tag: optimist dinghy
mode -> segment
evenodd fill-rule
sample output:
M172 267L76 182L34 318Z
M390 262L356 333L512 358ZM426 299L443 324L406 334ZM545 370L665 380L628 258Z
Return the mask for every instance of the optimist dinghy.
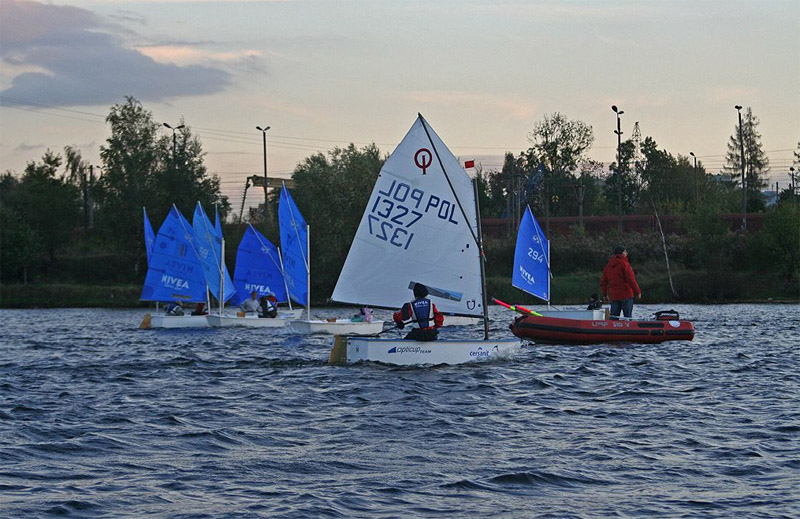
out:
M484 340L439 340L430 342L343 336L337 337L330 356L330 363L347 363L371 361L400 365L455 364L513 357L522 345L519 339L488 340L488 319L476 192L470 177L420 114L413 126L382 167L332 296L333 301L376 308L395 309L411 297L411 287L420 282L428 288L431 300L444 315L451 315L484 319Z
M254 290L259 297L273 295L278 303L288 301L288 291L285 280L280 252L267 238L249 224L238 247L233 282L236 292L232 300L234 305L240 305ZM230 327L234 326L263 328L264 327L277 328L284 327L290 321L301 317L303 309L293 309L279 308L278 316L274 318L260 318L254 314L245 314L241 312L231 315L209 315L208 320L212 327Z
M333 319L329 320L311 319L310 296L310 229L295 203L288 188L284 184L281 189L279 205L279 222L281 241L284 253L284 271L290 299L306 307L307 318L290 321L290 330L299 334L357 334L370 335L378 333L383 329L383 321L358 322L347 319Z
M207 289L204 271L197 253L193 229L174 204L171 210L155 237L152 236L152 227L148 232L149 222L145 213L145 232L148 262L148 270L140 299L144 301L179 301L183 303L198 303L207 301ZM205 315L196 316L188 315L168 315L157 313L153 315L146 313L139 328L177 328L208 327L208 322Z

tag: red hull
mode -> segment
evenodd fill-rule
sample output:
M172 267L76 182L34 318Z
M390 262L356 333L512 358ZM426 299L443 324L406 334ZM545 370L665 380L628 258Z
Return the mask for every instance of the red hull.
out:
M517 319L511 326L512 333L519 338L532 340L542 343L593 344L615 342L640 343L658 343L675 340L692 340L694 336L694 324L688 321L668 320L637 321L633 320L581 320L550 317L526 316Z

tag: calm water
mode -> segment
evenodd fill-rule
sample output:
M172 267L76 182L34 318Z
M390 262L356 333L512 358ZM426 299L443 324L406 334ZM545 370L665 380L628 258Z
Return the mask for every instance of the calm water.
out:
M62 310L0 311L0 518L64 517L269 518L353 517L587 518L592 517L800 518L800 313L797 305L733 305L729 306L672 306L697 324L696 341L636 346L526 346L515 362L415 369L368 365L333 367L326 365L331 339L264 330L137 330L143 311ZM494 335L508 335L509 312L493 308ZM669 308L636 306L637 316ZM462 329L442 335L472 337L474 332Z

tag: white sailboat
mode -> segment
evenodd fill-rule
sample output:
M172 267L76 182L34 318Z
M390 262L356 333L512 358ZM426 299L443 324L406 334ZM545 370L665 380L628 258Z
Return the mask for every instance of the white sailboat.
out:
M248 298L254 290L259 297L272 294L278 302L286 302L288 298L288 291L285 280L280 252L268 239L249 223L238 248L233 282L236 289L233 302L238 305ZM260 318L256 313L214 314L208 316L209 323L215 327L229 327L282 328L291 320L301 317L302 309L279 309L278 314L275 318Z
M440 340L433 342L341 336L337 337L330 358L331 363L349 363L361 361L374 361L399 365L454 364L513 357L522 346L519 339L488 340L488 318L476 193L471 178L420 114L415 123L384 165L378 177L332 297L335 301L372 307L396 309L411 297L411 287L420 282L428 288L431 299L443 314L484 319L484 340Z
M303 334L376 334L383 330L383 321L353 321L349 319L333 319L327 320L311 319L310 294L310 229L296 205L285 183L282 187L279 205L279 224L284 256L284 276L288 287L289 297L297 303L306 306L307 318L290 321L292 332Z
M145 212L145 238L147 247L148 269L140 300L157 302L170 301L179 301L183 303L198 303L206 301L206 282L201 263L196 250L194 233L192 228L174 204L157 235L153 235ZM179 328L208 327L208 322L205 315L167 315L159 312L157 307L157 313L145 315L140 325L141 329L160 328Z

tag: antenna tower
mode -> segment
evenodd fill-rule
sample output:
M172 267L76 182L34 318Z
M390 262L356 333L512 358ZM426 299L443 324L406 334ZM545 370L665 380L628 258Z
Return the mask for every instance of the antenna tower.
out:
M640 122L636 121L632 133L631 140L634 146L634 153L633 160L634 164L638 165L643 162L643 157L641 151L641 133L639 123Z

